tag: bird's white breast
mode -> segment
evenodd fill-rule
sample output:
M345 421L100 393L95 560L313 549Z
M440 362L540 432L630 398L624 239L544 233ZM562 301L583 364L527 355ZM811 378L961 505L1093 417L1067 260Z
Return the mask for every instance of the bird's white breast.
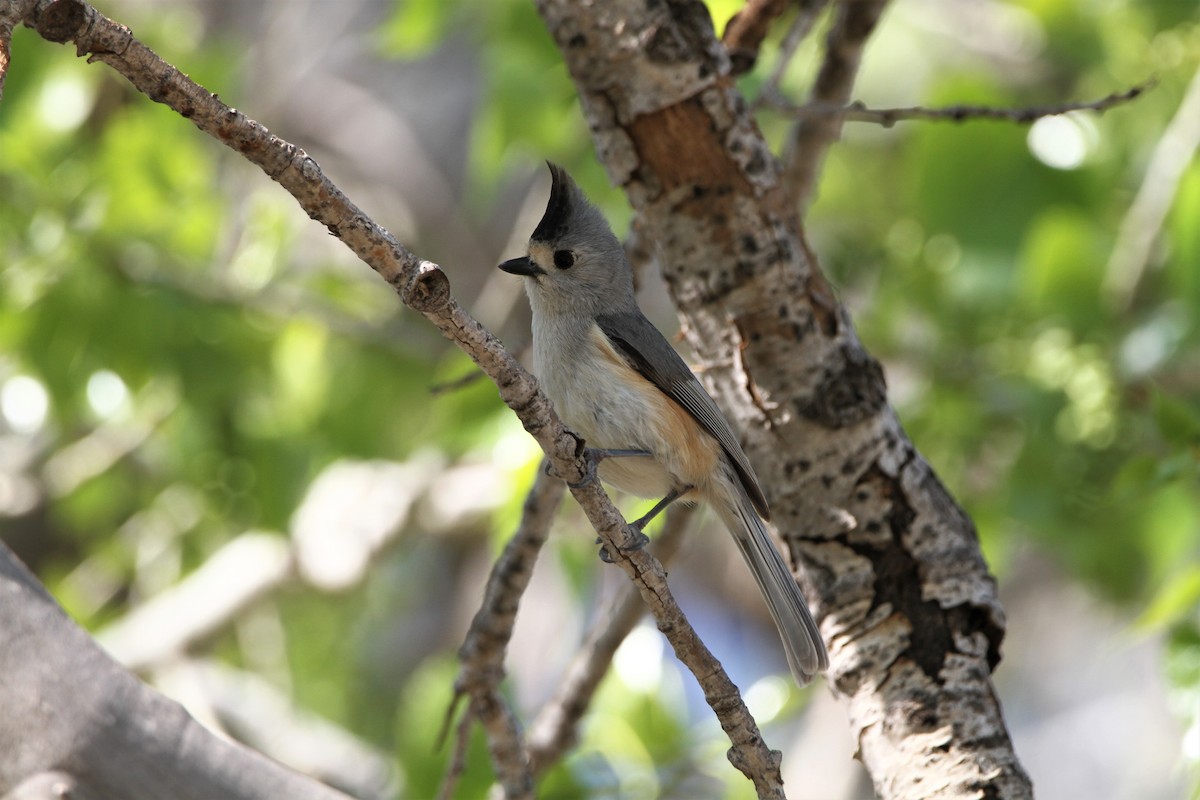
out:
M609 449L640 449L654 453L653 458L627 457L607 459L600 464L600 478L620 489L644 497L662 497L672 489L686 485L699 486L711 473L720 448L681 408L628 365L593 321L580 324L571 319L556 324L534 316L534 369L540 383L566 425L583 437L589 447Z

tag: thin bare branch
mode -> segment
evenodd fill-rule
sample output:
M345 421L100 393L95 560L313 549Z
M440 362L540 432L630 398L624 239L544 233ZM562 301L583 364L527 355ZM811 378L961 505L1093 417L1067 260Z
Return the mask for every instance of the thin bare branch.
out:
M1117 239L1106 268L1104 288L1110 302L1119 309L1126 309L1133 302L1138 286L1152 257L1153 251L1181 180L1200 145L1200 68L1193 77L1177 112L1157 143L1140 187L1119 229Z
M471 728L472 716L470 708L460 719L456 729L456 740L451 759L437 795L438 800L452 800L458 784L465 770L466 764L466 757Z
M920 120L963 122L978 119L1028 124L1042 118L1080 111L1092 111L1100 113L1134 100L1153 88L1157 81L1150 80L1127 90L1110 94L1097 100L1040 106L1009 108L969 105L960 105L938 108L917 107L876 109L868 108L859 101L847 105L811 104L792 106L776 97L764 97L761 104L788 115L803 119L826 117L839 117L844 121L875 123L889 128L901 121Z
M483 600L459 653L461 670L456 684L460 691L469 692L479 683L495 685L499 682L492 679L496 673L502 673L505 650L511 638L520 599L528 585L536 559L547 538L554 517L564 492L563 482L547 473L548 461L543 461L534 484L525 500L522 518L517 530L494 565L487 583Z
M753 107L757 108L770 102L784 102L780 92L780 87L784 76L800 45L812 30L818 16L827 4L828 0L801 0L796 16L793 20L781 44L779 57L760 90L759 96L754 100Z
M783 797L779 753L768 748L734 684L693 629L668 588L664 568L649 552L630 548L638 534L618 513L588 466L580 438L566 430L535 381L492 334L466 312L451 295L449 281L440 267L416 256L353 204L301 149L271 134L266 128L225 104L133 37L129 29L110 20L81 0L36 0L24 21L52 42L74 42L78 51L117 70L149 98L171 107L202 130L243 155L292 194L311 217L321 223L394 287L404 303L422 314L475 361L495 383L502 398L550 458L556 474L573 483L572 493L618 564L633 579L679 659L693 672L731 741L730 761L753 781L761 797Z
M483 600L459 651L460 671L455 684L455 699L452 708L463 695L471 696L467 714L477 717L485 730L494 769L507 797L532 797L532 778L519 725L498 689L505 675L504 660L521 599L528 585L534 565L548 534L565 489L562 481L548 474L549 461L544 460L524 504L522 517L517 530L493 566L486 585Z
M430 386L429 393L434 396L439 396L453 393L466 388L472 385L485 376L477 371L472 371L459 377L438 383Z
M746 4L728 22L722 37L723 42L729 54L731 65L731 75L736 76L750 71L756 63L762 43L765 39L773 22L785 13L792 0L747 0Z
M489 754L505 800L534 800L533 777L529 767L521 729L515 715L497 688L490 688L474 695L469 711L481 723L486 735Z
M837 4L834 21L826 39L824 62L810 94L810 104L841 106L849 101L858 72L866 43L882 15L888 0L844 0ZM797 207L803 209L811 202L822 163L829 146L840 136L842 118L837 115L822 115L799 120L793 130L783 153L784 185L789 188Z
M645 614L645 607L630 584L625 584L597 616L595 623L579 652L566 671L553 698L545 704L530 727L528 742L530 768L535 776L546 771L577 743L578 725L602 679L607 672L617 649ZM694 513L693 507L675 506L667 512L667 522L652 544L654 555L667 564L676 554Z

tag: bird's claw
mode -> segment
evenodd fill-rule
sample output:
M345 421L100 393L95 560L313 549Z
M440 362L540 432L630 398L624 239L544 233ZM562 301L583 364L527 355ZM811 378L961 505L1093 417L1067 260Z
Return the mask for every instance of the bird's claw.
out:
M596 479L598 464L607 458L630 457L653 457L649 450L632 449L584 448L583 455L586 464L584 476L579 482L567 482L567 486L572 489L578 489Z
M627 553L643 549L649 541L649 537L644 534L634 523L625 527L625 539L632 542L619 547L620 552ZM615 559L601 537L596 537L596 544L602 544L599 550L599 558L606 563L615 563Z

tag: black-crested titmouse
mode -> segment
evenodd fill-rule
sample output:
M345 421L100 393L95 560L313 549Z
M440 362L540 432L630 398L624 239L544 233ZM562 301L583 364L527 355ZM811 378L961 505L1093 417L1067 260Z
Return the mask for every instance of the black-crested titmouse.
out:
M829 665L825 646L800 590L763 523L770 513L754 472L723 415L679 355L640 310L635 299L631 266L621 245L604 218L561 167L550 163L552 189L546 212L531 236L527 255L504 262L499 269L523 277L532 310L534 373L564 422L583 437L588 446L618 457L604 458L597 468L601 480L641 497L661 497L664 501L637 523L639 528L674 499L706 501L717 513L734 538L761 591L782 638L790 668L800 686Z

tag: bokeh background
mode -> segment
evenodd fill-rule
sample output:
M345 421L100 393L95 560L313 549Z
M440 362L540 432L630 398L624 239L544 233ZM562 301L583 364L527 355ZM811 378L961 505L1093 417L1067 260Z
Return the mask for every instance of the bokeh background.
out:
M449 751L434 749L455 675L454 652L477 605L490 561L512 530L539 456L487 380L467 381L473 367L263 175L101 66L19 29L0 115L0 536L110 650L205 721L363 797L433 797ZM1174 798L1194 796L1200 752L1200 55L1200 13L1190 0L905 0L893 4L869 45L855 97L875 107L972 103L1022 107L1092 99L1156 78L1152 92L1102 115L1082 112L1022 126L1005 122L852 124L829 154L806 231L870 350L885 362L892 400L914 441L975 519L1010 618L997 681L1017 748L1042 798ZM571 83L532 5L524 0L264 0L105 0L99 7L208 89L309 152L367 213L449 274L456 296L516 351L528 342L528 313L519 283L493 267L520 251L546 200L545 157L564 163L624 232L631 213L594 158ZM724 761L724 737L651 628L639 628L622 649L584 727L582 744L542 785L546 798L751 797L749 785ZM813 800L870 797L841 710L824 686L792 690L772 630L721 534L704 521L671 571L686 609L747 694L773 746L783 750L790 797ZM526 598L510 658L512 702L530 720L621 577L598 562L587 526L568 502ZM800 103L820 63L825 15L787 69L781 89ZM775 67L784 22L740 85L752 99ZM643 305L665 330L678 324L654 273L644 278ZM458 797L484 797L491 776L477 740ZM782 143L792 122L764 109L759 121L770 140ZM740 4L709 2L718 30Z

